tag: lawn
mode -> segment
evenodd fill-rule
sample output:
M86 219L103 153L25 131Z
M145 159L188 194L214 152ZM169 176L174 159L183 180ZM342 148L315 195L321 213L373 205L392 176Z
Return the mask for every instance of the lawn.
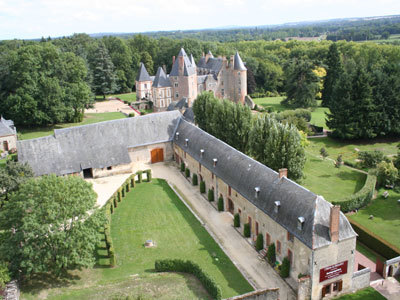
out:
M28 128L18 127L17 130L20 135L19 140L31 139L51 135L54 133L54 129L59 129L77 126L90 124L105 121L124 118L127 116L119 112L109 112L107 113L89 113L85 114L83 121L78 123L66 123L43 127Z
M400 141L400 139L376 139L361 141L343 141L329 137L325 137L323 138L317 138L309 139L310 144L306 150L316 155L320 155L320 150L323 146L327 151L330 158L335 159L341 154L343 156L343 160L347 160L354 163L358 155L357 149L361 151L366 151L379 150L383 152L387 155L393 155L397 153L397 146Z
M369 287L352 294L349 294L339 297L333 299L337 300L383 300L387 299L374 289L371 287Z
M121 94L112 95L111 97L117 97L124 101L126 101L131 102L136 101L136 94L134 91L133 93L129 93Z
M340 168L335 168L333 162L327 159L323 160L308 153L306 155L307 159L304 170L305 177L301 182L302 185L313 192L324 197L328 201L339 201L350 195L355 193L361 189L365 182L366 178L365 174L353 170L344 166Z
M292 110L280 104L280 102L286 97L265 97L263 98L256 98L252 100L256 103L256 104L265 108L272 107L274 112L279 112L287 110ZM311 119L310 123L317 126L323 127L327 130L326 122L325 124L325 119L326 117L325 112L329 112L328 108L318 106L318 107L313 110L311 114ZM318 105L320 105L321 101L318 101Z
M380 255L376 253L372 250L363 244L361 242L357 241L356 248L356 250L368 258L373 262L375 263L376 261L377 256L379 256Z
M396 202L400 198L400 194L393 191L394 190L389 190L389 197L385 200L382 195L385 190L381 189L376 199L374 199L370 205L360 210L355 214L348 217L364 226L377 235L394 245L400 248L400 236L399 232L400 226L400 204ZM373 215L374 219L369 219L369 215Z
M25 287L23 291L23 299L46 299L42 295L47 296L47 299L115 299L117 295L122 297L143 295L152 299L210 299L199 281L193 275L172 273L155 273L154 268L155 259L172 258L191 259L199 264L221 286L223 299L229 297L251 291L251 287L234 265L198 221L170 188L164 180L154 179L152 183L139 183L122 201L112 216L111 233L116 254L117 264L116 268L108 268L104 240L97 250L98 262L95 268L73 272L79 278L62 286L56 285L50 289L44 289L38 285L37 289L31 290ZM155 248L144 248L143 243L150 238L157 244Z

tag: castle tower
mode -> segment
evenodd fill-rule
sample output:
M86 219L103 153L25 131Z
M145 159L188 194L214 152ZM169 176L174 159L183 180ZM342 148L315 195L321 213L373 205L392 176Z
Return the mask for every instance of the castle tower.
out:
M177 57L173 63L172 69L169 78L172 85L173 95L173 101L178 101L183 98L187 98L190 107L197 96L197 68L193 58L189 58L182 47Z
M156 74L152 87L153 103L154 112L165 111L170 103L171 103L172 89L171 83L164 71L163 67L159 67Z
M233 71L232 69L233 75L233 97L232 97L235 102L239 102L240 101L243 105L245 102L245 98L247 94L247 69L244 64L238 52L237 51L235 55L233 58L233 63L231 67L233 67Z
M144 99L148 100L152 100L152 91L151 93L152 87L152 81L144 65L141 61L140 65L139 72L136 78L135 84L137 96L137 101Z

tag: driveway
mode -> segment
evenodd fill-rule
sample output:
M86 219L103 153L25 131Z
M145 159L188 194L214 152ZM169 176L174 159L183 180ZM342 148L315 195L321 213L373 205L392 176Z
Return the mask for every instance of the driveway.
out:
M134 113L136 117L137 116L140 115L128 105L123 102L119 100L113 99L115 100L107 100L95 102L94 107L89 109L85 109L85 113L95 113L116 112L121 112L125 114L125 115L129 115L130 113Z
M172 185L176 187L181 195L206 225L206 227L212 234L214 238L222 247L234 263L257 289L264 288L279 288L280 300L292 299L296 299L295 293L288 285L264 260L260 260L256 251L233 227L233 218L231 214L227 212L218 213L213 206L200 195L198 186L194 187L181 175L177 167L172 163L159 163L148 166L153 170L153 177L166 179Z

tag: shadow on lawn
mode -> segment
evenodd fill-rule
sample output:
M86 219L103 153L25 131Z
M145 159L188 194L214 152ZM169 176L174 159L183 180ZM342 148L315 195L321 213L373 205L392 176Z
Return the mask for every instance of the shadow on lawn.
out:
M51 274L39 274L34 276L28 281L21 281L21 291L24 293L37 294L46 289L55 288L63 288L71 286L76 281L80 279L80 277L72 274L67 271L65 271L59 278Z
M212 258L213 264L217 267L228 283L228 286L239 294L247 293L252 290L251 286L236 268L234 265L205 229L182 202L175 193L164 180L158 179L157 183L153 182L153 184L161 186L182 215L191 228L193 232L197 237L202 246L201 250L207 251ZM247 285L239 284L246 281Z

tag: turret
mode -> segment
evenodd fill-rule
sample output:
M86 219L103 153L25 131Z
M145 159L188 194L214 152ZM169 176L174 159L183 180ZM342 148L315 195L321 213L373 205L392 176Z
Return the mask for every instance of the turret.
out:
M138 74L136 78L135 86L136 86L137 99L138 101L142 99L152 100L151 94L152 95L151 91L152 85L152 81L144 65L141 61Z

